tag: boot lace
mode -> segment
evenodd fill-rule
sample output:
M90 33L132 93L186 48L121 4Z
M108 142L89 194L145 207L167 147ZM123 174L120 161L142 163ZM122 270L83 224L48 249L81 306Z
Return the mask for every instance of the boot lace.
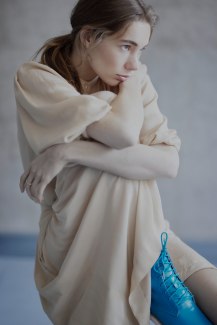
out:
M180 278L179 275L174 267L166 247L167 242L168 238L168 234L164 231L161 235L161 240L162 248L160 256L157 262L154 266L155 271L160 274L163 272L162 276L163 280L161 286L163 286L167 293L169 297L168 299L170 300L174 300L178 305L182 303L182 301L186 299L191 299L194 303L195 301L193 296L191 293Z

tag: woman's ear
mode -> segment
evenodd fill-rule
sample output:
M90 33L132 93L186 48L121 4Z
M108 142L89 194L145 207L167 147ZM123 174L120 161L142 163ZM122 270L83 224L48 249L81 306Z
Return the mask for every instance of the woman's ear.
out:
M89 48L92 43L92 29L87 27L83 27L81 31L80 32L80 40L82 45L87 49Z

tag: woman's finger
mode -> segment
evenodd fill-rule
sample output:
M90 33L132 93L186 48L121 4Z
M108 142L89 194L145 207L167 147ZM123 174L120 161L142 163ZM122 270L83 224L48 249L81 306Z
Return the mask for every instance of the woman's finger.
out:
M38 203L40 202L39 200L39 196L38 194L40 190L40 188L41 176L37 175L37 173L34 177L32 173L31 172L26 180L26 191L29 197L34 201Z
M41 202L40 195L41 191L42 191L41 189L43 184L41 182L41 178L35 178L33 183L32 183L30 191L32 196L33 198L34 196L35 202L39 203Z
M40 204L43 200L43 194L45 189L49 182L50 181L46 178L43 177L43 176L38 180L37 184L35 181L34 184L34 188L31 189L31 192L32 194L38 201Z
M26 192L31 200L33 200L33 201L38 203L38 201L34 196L31 191L31 188L32 184L31 186L29 182L28 185L26 182Z
M38 185L40 186L39 189L38 198L41 204L42 200L43 202L44 197L43 196L45 189L47 185L45 182L43 182Z
M32 186L33 182L35 182L36 175L33 173L31 169L30 168L29 173L25 180L24 187L24 191L27 185Z
M29 176L30 168L28 169L21 175L20 180L20 184L19 184L21 192L24 192L25 188L25 185L27 177Z

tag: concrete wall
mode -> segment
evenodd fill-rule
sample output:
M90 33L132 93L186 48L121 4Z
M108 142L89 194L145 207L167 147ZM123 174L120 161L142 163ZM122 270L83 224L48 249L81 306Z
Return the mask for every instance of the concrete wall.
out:
M208 241L216 240L217 232L217 175L216 171L217 153L217 132L216 128L217 116L217 101L216 97L217 87L217 2L213 0L153 0L148 2L153 5L160 16L160 21L149 46L143 56L142 61L148 65L150 75L159 94L159 105L162 112L168 117L169 127L176 129L182 141L179 174L175 180L158 180L165 217L169 220L174 230L184 239ZM0 219L0 233L34 233L38 232L39 207L28 199L26 195L19 193L19 178L22 170L16 137L16 111L13 90L13 76L18 66L29 59L45 40L56 35L67 32L69 28L69 16L74 1L62 0L19 0L15 1L1 0L0 23L1 50L0 55L0 142L0 204L1 208Z

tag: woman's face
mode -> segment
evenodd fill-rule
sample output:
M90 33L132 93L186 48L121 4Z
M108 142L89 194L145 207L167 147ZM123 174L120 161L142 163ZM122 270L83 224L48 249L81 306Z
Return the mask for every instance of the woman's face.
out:
M147 46L149 42L151 29L149 23L142 21L137 21L131 23L127 29L124 32L105 37L96 47L91 47L87 48L88 57L87 58L90 71L89 75L92 74L92 76L97 75L107 84L111 86L117 86L122 81L124 81L138 69L141 52Z

